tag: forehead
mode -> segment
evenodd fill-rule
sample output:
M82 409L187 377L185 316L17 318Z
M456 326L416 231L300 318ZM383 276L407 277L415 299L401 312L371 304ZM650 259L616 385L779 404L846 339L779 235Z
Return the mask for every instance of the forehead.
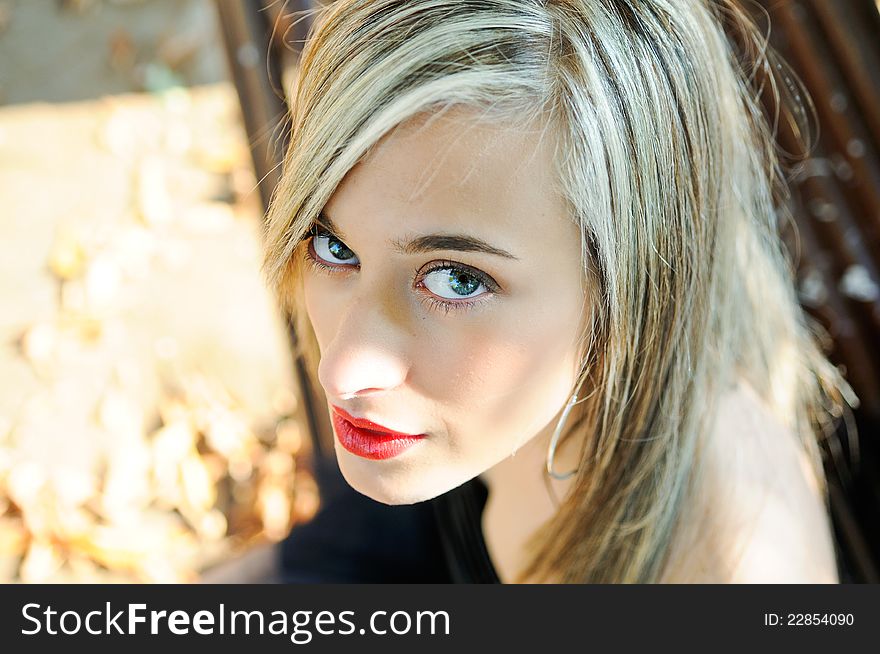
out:
M388 236L410 230L420 232L463 228L501 247L521 250L523 238L533 239L537 230L564 230L572 224L566 219L566 207L558 190L555 163L556 151L554 133L542 125L514 125L482 118L474 109L456 109L440 114L424 114L403 123L383 137L365 157L346 176L327 205L327 213L348 233L348 226L367 222L381 227Z

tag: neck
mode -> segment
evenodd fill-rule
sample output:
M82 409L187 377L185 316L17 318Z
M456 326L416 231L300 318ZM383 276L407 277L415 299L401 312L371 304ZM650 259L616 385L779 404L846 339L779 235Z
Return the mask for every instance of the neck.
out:
M515 452L481 474L480 478L488 487L490 494L505 495L526 487L531 490L536 488L541 489L543 495L548 495L545 477L549 478L551 485L557 497L562 498L569 489L575 477L564 480L555 479L546 474L546 464L548 451L555 426L555 421L525 443ZM558 444L553 462L553 472L563 474L578 467L576 440L573 436L568 442Z
M563 499L575 480L574 476L564 480L557 480L546 475L546 461L549 444L556 425L555 420L522 446L517 451L480 475L489 492L482 523L485 541L499 577L505 583L511 583L528 562L530 554L526 546L531 535L553 516L558 508L554 498ZM578 467L578 438L574 437L557 447L552 467L556 473L565 473Z

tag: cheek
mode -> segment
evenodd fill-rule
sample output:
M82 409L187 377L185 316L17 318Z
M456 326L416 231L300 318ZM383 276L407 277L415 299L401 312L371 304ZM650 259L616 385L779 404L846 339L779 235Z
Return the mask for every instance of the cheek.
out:
M427 364L421 367L422 375L420 392L441 405L445 420L452 437L450 446L463 452L482 447L517 447L522 441L534 435L552 419L567 399L577 367L574 342L580 312L560 305L548 306L546 302L537 302L537 308L522 302L508 303L503 312L493 312L490 320L463 328L438 329L430 348L418 359Z
M302 296L306 311L313 328L320 349L323 353L325 346L325 340L332 331L340 316L338 294L334 294L327 277L321 275L305 269L302 278ZM307 264L303 264L304 270Z

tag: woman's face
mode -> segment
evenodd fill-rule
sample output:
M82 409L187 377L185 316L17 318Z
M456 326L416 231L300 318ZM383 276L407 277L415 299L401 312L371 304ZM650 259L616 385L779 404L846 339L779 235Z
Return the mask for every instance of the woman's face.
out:
M327 396L334 425L336 454L344 477L359 492L385 504L407 504L429 499L456 487L493 467L534 437L551 432L567 400L579 366L577 341L585 307L579 232L555 188L550 134L476 122L468 111L458 110L428 119L412 119L384 138L344 179L324 209L322 222L333 228L300 244L306 259L327 267L303 266L303 298L320 347L319 380ZM348 414L416 438L400 438L356 428L335 414L334 405Z

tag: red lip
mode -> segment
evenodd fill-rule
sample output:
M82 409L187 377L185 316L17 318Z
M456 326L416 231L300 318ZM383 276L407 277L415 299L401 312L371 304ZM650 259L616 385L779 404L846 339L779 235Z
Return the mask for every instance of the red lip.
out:
M417 443L427 435L409 435L384 428L369 420L356 418L338 407L331 405L333 423L336 435L340 443L346 450L364 458L376 460L388 459L396 456Z
M353 425L362 429L376 432L380 432L398 437L410 437L410 438L423 436L426 434L419 434L417 435L398 432L373 422L369 420L353 416L344 410L336 406L331 404L332 409Z

